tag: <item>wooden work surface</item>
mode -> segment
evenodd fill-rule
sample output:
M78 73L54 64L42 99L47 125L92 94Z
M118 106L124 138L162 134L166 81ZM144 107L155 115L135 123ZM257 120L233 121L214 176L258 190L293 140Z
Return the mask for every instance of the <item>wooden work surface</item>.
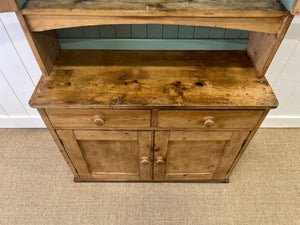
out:
M116 16L127 16L131 15L136 16L149 16L153 15L158 16L190 16L205 17L226 16L237 17L241 16L260 17L280 16L287 15L287 11L280 0L265 0L261 1L255 0L192 0L174 0L172 1L162 0L85 0L28 0L23 10L23 14L40 14L73 15L87 15Z
M278 104L271 88L265 78L258 78L245 51L108 51L86 50L63 50L49 76L42 76L29 104L34 107L91 108L129 108L170 107L213 108L233 107L238 108L274 108Z

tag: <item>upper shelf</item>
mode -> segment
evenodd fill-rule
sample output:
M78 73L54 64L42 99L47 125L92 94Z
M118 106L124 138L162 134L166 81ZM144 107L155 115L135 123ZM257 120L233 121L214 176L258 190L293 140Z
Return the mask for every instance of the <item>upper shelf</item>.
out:
M284 18L289 12L279 0L212 0L174 0L172 1L162 0L68 0L28 0L22 11L32 31L39 31L62 28L93 25L114 24L168 24L219 27L254 31L270 33L277 33L280 29Z
M147 16L151 15L160 16L194 16L199 17L230 16L237 17L243 15L243 16L258 17L281 16L286 15L286 9L282 3L278 0L230 0L176 0L171 1L161 0L83 0L85 1L77 0L50 0L28 0L23 10L24 14L49 14L49 9L51 14L70 15L90 15L113 16Z

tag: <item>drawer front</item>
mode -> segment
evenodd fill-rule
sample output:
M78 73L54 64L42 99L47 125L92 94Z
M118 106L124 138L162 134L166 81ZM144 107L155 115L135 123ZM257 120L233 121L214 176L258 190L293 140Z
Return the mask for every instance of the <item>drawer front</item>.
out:
M186 128L209 129L218 129L229 128L233 129L237 128L242 129L251 129L255 126L262 115L264 111L257 111L251 110L247 111L243 110L177 110L179 111L171 110L167 110L163 111L158 111L158 128Z
M150 127L150 110L116 110L80 109L46 109L48 115L55 129L87 129L120 128L146 128Z

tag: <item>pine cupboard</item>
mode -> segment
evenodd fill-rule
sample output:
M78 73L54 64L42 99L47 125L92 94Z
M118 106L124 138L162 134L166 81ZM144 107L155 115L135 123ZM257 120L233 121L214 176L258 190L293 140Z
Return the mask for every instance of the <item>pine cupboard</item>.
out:
M133 51L63 50L49 76L42 77L30 101L30 106L39 108L43 116L49 123L76 172L75 181L153 181L228 182L228 177L242 152L269 110L277 106L277 101L266 79L257 77L249 59L244 51Z
M264 75L274 56L286 32L293 17L280 1L274 0L261 1L253 0L232 1L232 5L224 1L201 0L193 1L116 1L92 0L80 1L68 0L64 1L28 0L21 10L13 0L5 0L0 3L1 11L15 11L38 62L43 74L30 100L30 105L38 110L54 140L73 174L76 181L209 182L229 182L229 176L270 109L277 108L278 102ZM246 50L197 51L175 50L81 50L77 49L67 50L60 48L55 29L107 24L158 24L202 26L209 26L245 30L251 31ZM292 12L296 14L300 1L296 1Z
M157 181L182 181L205 180L226 181L225 177L239 151L247 139L250 131L194 131L120 131L84 130L57 130L57 133L65 148L69 156L72 158L80 178L77 180L93 180L91 179L108 180Z
M74 162L81 179L120 180L147 181L152 180L152 162L151 151L152 143L151 132L147 131L112 131L90 130L57 130L58 135L70 156L76 160Z

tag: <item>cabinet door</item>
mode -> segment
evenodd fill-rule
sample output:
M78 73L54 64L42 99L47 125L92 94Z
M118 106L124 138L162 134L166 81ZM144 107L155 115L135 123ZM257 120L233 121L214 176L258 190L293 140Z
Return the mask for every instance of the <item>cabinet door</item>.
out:
M165 181L200 180L215 179L217 180L224 179L234 160L242 146L250 131L156 131L155 136L154 171L154 180L159 181Z
M57 132L64 145L67 152L71 160L79 174L80 179L103 180L132 180L137 181L142 180L147 181L152 179L151 132L143 131L108 131L74 130L57 130Z

